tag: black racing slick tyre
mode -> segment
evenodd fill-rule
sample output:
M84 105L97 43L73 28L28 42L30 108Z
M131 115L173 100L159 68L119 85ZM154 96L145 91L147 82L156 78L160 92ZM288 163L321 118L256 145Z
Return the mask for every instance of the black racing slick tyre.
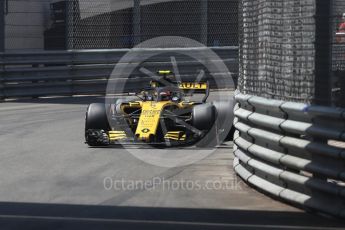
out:
M85 124L85 135L86 143L90 146L103 146L108 144L109 140L108 140L106 132L110 130L109 122L108 121L107 114L106 105L101 103L92 103L94 104L90 104L88 108L86 113Z
M228 141L233 140L234 130L232 127L234 118L234 112L233 114L234 106L234 102L233 100L229 100L227 101L216 101L212 103L214 106L216 110L216 118L217 132L219 136L219 142Z
M192 112L192 121L193 127L197 129L202 131L211 129L215 121L216 116L216 112L215 108L212 104L206 103L208 104L203 104L194 106Z
M90 104L87 110L86 117L85 129L102 129L106 131L109 130L109 125L108 121L106 108L105 104L101 103L92 103L94 104Z
M212 148L217 145L216 130L215 128L216 112L214 105L208 103L206 104L197 105L193 108L192 115L192 123L193 127L203 132L203 134L197 142L195 147L204 148Z

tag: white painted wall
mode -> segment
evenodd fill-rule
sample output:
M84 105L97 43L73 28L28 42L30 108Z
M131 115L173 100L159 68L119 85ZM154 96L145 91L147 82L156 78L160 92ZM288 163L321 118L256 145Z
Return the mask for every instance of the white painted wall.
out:
M5 47L6 51L21 50L42 50L44 45L44 38L43 33L45 29L49 27L50 21L50 15L49 4L54 1L50 0L9 0L8 5L8 13L5 18L6 27L5 28Z
M58 0L9 0L9 12L5 19L6 26L5 29L5 47L6 51L26 50L28 51L39 50L43 50L44 46L44 30L49 28L51 22L50 19L50 3L60 1ZM79 0L79 6L82 13L81 15L82 19L104 13L133 7L133 0ZM154 4L160 2L177 1L179 0L141 0L142 5Z

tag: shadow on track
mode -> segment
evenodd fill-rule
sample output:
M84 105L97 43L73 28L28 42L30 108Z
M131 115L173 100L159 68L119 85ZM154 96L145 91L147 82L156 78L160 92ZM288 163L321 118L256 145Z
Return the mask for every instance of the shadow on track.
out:
M202 209L162 208L128 207L104 206L82 205L52 204L18 203L10 203L2 202L0 205L0 228L3 229L104 229L155 229L241 229L341 229L345 227L345 223L340 221L319 216L315 216L301 212L250 211L246 210L224 210Z

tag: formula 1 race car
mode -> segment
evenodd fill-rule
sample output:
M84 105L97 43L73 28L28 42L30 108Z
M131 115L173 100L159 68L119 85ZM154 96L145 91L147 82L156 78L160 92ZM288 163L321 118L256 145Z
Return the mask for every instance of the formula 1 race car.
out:
M177 82L174 77L171 71L159 71L160 79L151 81L148 87L139 93L129 94L138 98L130 100L114 99L114 103L105 104L99 103L90 104L86 112L85 133L86 143L90 146L105 146L115 144L148 144L152 146L160 145L165 147L194 145L202 147L213 147L230 138L233 134L230 129L233 121L233 105L232 100L224 101L215 101L210 103L206 102L210 91L208 82L197 83L187 82ZM197 93L205 95L200 102L185 100L186 96Z

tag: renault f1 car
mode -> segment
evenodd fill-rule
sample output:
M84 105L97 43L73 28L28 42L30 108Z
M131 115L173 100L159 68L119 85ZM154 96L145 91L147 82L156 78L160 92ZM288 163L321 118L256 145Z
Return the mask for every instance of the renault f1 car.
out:
M178 82L174 80L174 76L171 71L159 71L160 79L151 81L148 87L140 92L133 94L140 99L126 100L118 99L113 102L108 104L96 103L89 105L86 113L85 130L85 137L86 143L90 146L106 146L114 144L143 144L169 146L185 146L189 145L206 146L214 146L221 143L223 140L231 138L232 133L230 129L233 121L233 105L231 100L227 101L222 101L206 102L210 91L208 82L197 83L189 82ZM204 94L200 102L194 101L186 100L186 96L190 95L195 93Z

